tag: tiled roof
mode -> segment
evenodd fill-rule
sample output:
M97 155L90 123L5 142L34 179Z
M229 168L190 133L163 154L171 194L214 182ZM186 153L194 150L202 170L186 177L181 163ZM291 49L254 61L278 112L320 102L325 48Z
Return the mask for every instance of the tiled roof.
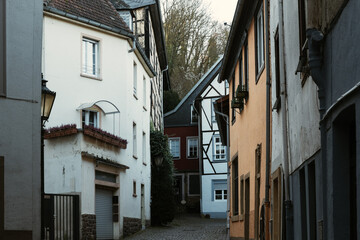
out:
M109 0L43 0L47 7L54 8L67 13L80 17L86 18L108 26L123 29L129 32L131 32L122 18L121 18L112 4Z
M116 0L110 0L114 5L117 10L125 10L136 9L151 5L156 4L156 1L154 0Z

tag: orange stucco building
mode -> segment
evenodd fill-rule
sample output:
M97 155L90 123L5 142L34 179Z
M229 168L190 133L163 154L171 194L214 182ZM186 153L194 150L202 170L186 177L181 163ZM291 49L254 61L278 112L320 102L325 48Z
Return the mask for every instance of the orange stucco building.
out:
M270 126L266 111L269 94L267 90L267 76L265 29L265 1L244 0L238 2L227 45L219 81L227 80L229 84L229 108L230 156L229 163L231 184L230 185L230 212L229 218L231 239L268 239L268 227L269 217L268 213L269 201L269 177L267 173L267 161L270 162L267 154L270 150L270 137L266 134Z

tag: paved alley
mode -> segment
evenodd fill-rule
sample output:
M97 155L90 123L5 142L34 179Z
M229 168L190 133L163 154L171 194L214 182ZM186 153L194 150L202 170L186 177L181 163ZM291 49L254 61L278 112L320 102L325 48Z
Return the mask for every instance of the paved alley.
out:
M210 219L202 218L197 214L186 214L177 216L169 226L155 227L150 227L143 231L137 233L124 239L129 240L185 240L189 239L194 240L200 240L204 239L209 240L224 240L228 239L227 235L226 226L226 219Z

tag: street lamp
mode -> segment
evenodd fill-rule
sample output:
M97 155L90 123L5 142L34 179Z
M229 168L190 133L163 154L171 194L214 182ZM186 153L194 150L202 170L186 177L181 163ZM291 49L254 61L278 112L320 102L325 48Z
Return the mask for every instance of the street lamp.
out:
M47 80L44 80L43 77L43 73L42 76L42 86L41 105L41 111L42 125L43 127L45 123L48 119L51 112L56 95L56 93L50 90L46 87Z
M163 157L162 156L159 156L155 157L154 161L155 159L155 165L159 167L160 166L161 166L163 161Z
M52 109L56 95L56 93L50 90L46 87L47 80L44 80L43 75L43 74L41 74L42 82L41 103L41 239L45 239L44 224L45 215L44 206L44 152L44 127L45 123L48 119Z

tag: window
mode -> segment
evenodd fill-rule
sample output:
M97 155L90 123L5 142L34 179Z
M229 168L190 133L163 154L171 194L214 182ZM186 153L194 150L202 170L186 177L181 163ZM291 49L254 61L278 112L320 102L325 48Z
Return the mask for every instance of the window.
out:
M244 49L244 78L246 90L248 90L249 71L248 58L248 41L246 38ZM246 100L248 98L247 96Z
M133 66L133 92L135 99L137 96L137 65L134 61Z
M146 110L146 102L147 104L146 97L147 99L146 90L146 79L147 78L143 77L143 105Z
M137 134L136 123L133 123L133 157L137 159Z
M280 71L279 52L279 35L278 31L277 31L274 38L275 52L275 86L276 96L276 100L274 104L273 109L279 110L281 105L280 96Z
M191 137L187 138L187 158L198 158L198 138L196 137Z
M239 192L239 188L238 169L238 159L237 157L233 160L232 165L232 201L232 206L233 214L231 215L235 216L239 214L239 195L238 197Z
M235 81L235 74L233 74L232 79L232 99L236 98L235 97L235 84L236 86ZM231 108L232 112L232 123L234 123L236 119L236 114L235 116L236 111L235 113L235 108Z
M99 41L93 40L87 38L83 38L82 41L82 73L88 75L96 77L100 76L99 75L100 70L99 67Z
M99 128L99 112L87 110L82 110L82 123L83 127L85 125L91 126L97 128Z
M146 153L146 136L145 132L143 132L142 137L142 153L143 163L146 164L146 156L147 158Z
M212 123L216 122L216 118L214 105L218 99L219 98L211 98L211 119Z
M258 12L256 19L256 74L258 75L260 72L263 66L264 62L264 32L263 13L263 8L261 7Z
M243 84L243 59L242 57L243 51L241 51L239 61L238 60L239 64L239 85L242 86Z
M6 94L6 83L5 64L6 60L5 41L5 21L2 19L5 19L5 1L1 1L0 6L0 19L2 20L0 23L0 70L0 96L5 96Z
M179 159L180 157L180 138L169 138L169 143L170 153L172 154L173 158L175 158Z
M192 104L191 107L191 123L197 123L198 121L198 114L196 110Z
M133 181L133 197L137 197L136 185L136 181Z
M194 195L199 195L200 193L200 179L199 174L195 173L197 174L189 174L188 177L188 185L189 183L188 194L189 196Z
M218 201L227 200L227 184L226 180L222 179L223 180L212 180L213 197L213 201Z
M226 146L223 146L221 140L220 135L214 135L213 138L213 161L226 161Z

